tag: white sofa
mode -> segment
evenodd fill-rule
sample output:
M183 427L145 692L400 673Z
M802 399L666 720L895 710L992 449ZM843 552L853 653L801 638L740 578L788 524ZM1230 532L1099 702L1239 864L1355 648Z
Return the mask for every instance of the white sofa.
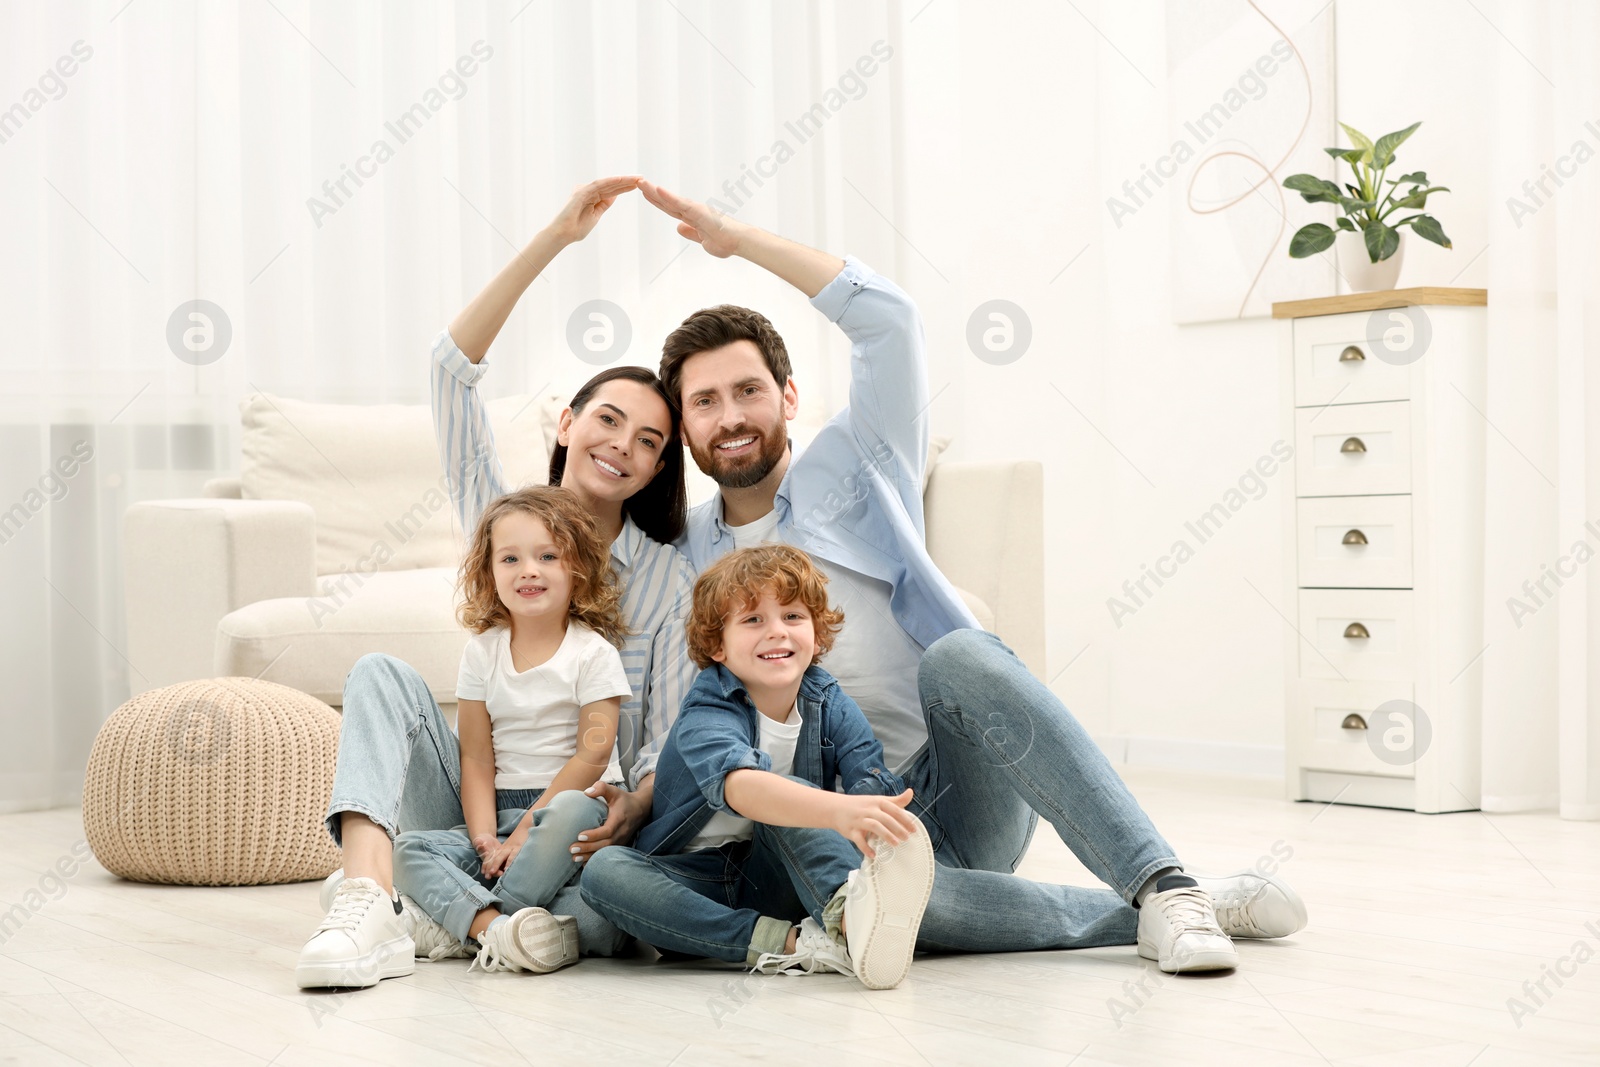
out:
M459 657L467 635L454 621L455 566L461 543L443 485L426 407L323 405L257 394L243 400L241 477L208 482L206 498L147 501L128 508L124 528L128 652L147 688L208 676L260 676L340 706L344 676L357 658L373 650L395 654L418 669L441 704L452 705ZM1002 637L1038 676L1044 669L1042 470L1038 462L941 463L935 447L924 492L929 551L946 575L962 590L982 624ZM513 397L489 403L497 444L511 484L543 484L562 398ZM690 504L708 495L712 486L690 462Z

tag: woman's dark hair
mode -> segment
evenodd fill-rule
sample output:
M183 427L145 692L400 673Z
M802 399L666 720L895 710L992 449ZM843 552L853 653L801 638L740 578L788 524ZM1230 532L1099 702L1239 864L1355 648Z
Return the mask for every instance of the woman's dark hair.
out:
M677 405L672 402L655 373L644 367L620 366L604 370L585 383L570 400L574 419L584 410L603 384L616 380L627 380L650 387L666 404L671 424L668 440L663 443L660 458L664 466L646 486L623 502L623 511L648 537L665 544L671 544L681 535L686 523L687 497L684 474L684 451L681 440L680 418ZM549 468L549 484L556 487L562 483L569 448L558 443L552 451Z

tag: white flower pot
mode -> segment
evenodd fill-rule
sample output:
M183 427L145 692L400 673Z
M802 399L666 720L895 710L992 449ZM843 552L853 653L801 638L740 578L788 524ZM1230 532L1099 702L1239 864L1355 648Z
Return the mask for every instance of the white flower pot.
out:
M1361 233L1341 231L1337 234L1336 249L1339 272L1352 291L1362 292L1395 289L1406 246L1406 234L1401 230L1399 244L1394 254L1387 259L1376 263L1371 262Z

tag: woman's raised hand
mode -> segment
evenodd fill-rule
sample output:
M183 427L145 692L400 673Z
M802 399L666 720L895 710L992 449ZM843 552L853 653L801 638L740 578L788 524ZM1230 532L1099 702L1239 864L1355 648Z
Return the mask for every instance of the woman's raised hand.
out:
M637 175L602 178L578 187L550 224L550 229L564 241L568 243L579 241L586 237L618 196L639 187L641 178Z

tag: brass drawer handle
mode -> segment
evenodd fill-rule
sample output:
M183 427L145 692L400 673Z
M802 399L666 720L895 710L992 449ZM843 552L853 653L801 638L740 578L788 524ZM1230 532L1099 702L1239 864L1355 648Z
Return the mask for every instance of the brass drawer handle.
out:
M1363 441L1358 437L1351 437L1346 439L1342 444L1340 449L1341 453L1366 453L1367 449Z
M1343 720L1341 724L1341 729L1352 730L1365 730L1368 728L1365 720L1359 714L1353 713L1349 713Z
M1362 349L1355 345L1349 345L1342 350L1338 360L1341 362L1349 362L1364 361L1366 357Z
M1348 639L1363 639L1370 638L1370 634L1366 627L1358 621L1350 623L1345 629L1342 635Z
M1342 537L1342 544L1347 546L1360 545L1368 545L1368 540L1362 531L1358 529L1351 529Z

